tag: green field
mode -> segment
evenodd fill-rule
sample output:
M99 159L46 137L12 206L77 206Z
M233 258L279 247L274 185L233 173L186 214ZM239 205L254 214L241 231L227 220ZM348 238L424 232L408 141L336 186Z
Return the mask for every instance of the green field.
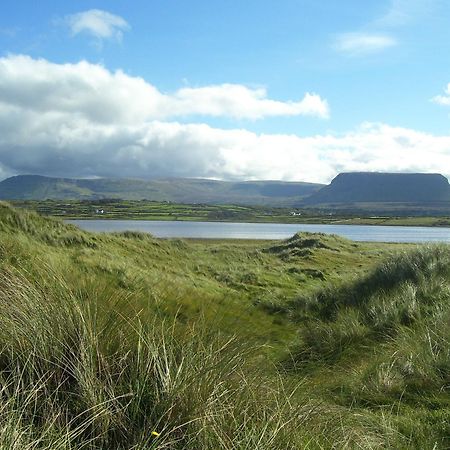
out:
M307 209L279 207L196 204L181 204L166 202L147 201L113 200L81 201L71 200L57 201L53 200L37 201L28 200L12 202L15 206L32 210L44 215L70 219L112 219L202 221L292 223L382 225L415 226L433 226L450 227L450 216L427 216L424 210L424 215L416 216L409 216L392 210L388 216L373 215L369 211L350 212L341 212L330 209Z
M321 234L298 234L285 241L163 240L139 233L93 234L0 202L0 449L9 449L224 449L444 449L450 447L450 246L421 246L354 242Z

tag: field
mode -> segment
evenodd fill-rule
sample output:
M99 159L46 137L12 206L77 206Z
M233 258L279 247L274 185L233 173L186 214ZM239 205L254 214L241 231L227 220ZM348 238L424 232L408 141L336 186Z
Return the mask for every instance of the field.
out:
M449 449L450 445L450 247L356 243L334 236L300 233L285 241L238 241L163 240L139 233L93 234L0 202L0 449L219 449L356 449Z
M173 203L169 202L118 200L111 200L83 201L70 200L58 201L53 200L33 201L16 201L12 202L15 206L35 211L41 214L68 219L114 219L202 221L292 223L381 225L404 226L431 226L450 227L450 210L442 210L439 214L431 215L426 209L415 211L413 215L408 215L408 211L397 205L397 209L389 209L383 216L383 206L376 206L381 209L380 214L370 210L370 205L362 205L360 210L341 211L331 208L297 208L254 206L224 205Z

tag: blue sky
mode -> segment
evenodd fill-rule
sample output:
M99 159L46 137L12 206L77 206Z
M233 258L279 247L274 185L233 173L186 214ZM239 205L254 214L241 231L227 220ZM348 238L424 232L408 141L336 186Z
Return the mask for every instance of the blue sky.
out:
M5 0L0 7L0 131L7 130L0 144L0 179L12 174L31 172L59 176L133 176L137 177L186 176L232 179L256 179L269 178L326 182L341 170L416 171L450 173L450 84L450 2L443 0L352 0L216 1L85 1L67 2L43 0L38 2ZM10 125L13 116L23 125Z

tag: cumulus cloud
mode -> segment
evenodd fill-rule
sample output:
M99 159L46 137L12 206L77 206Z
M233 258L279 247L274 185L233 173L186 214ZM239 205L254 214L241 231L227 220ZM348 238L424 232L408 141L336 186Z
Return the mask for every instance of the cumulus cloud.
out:
M72 34L75 35L82 33L86 33L100 40L107 39L112 39L121 40L124 32L130 28L126 20L119 16L115 15L103 10L92 9L90 10L70 15L66 17L66 22L70 29Z
M285 102L277 101L267 98L267 92L265 88L253 89L240 85L232 84L222 84L222 85L197 88L182 88L175 93L168 105L169 111L177 111L181 114L185 114L191 111L195 111L199 114L214 116L226 115L231 117L257 119L269 116L288 116L307 115L325 118L329 117L329 108L328 103L317 95L308 93L299 101L295 102L291 101Z
M364 124L356 130L343 134L328 134L305 137L281 134L259 134L243 129L219 129L203 123L181 123L167 119L177 114L235 114L236 100L225 98L210 100L201 87L191 92L181 90L171 96L163 94L140 78L130 77L121 72L110 73L104 68L86 63L59 65L26 57L11 57L0 59L0 177L20 173L81 177L104 176L145 178L166 176L207 177L223 179L273 179L327 182L340 171L362 170L439 172L446 168L450 171L450 136L438 136L382 124ZM196 102L201 103L204 96L207 107L183 103L192 95L196 96ZM245 106L242 117L255 117L254 106ZM266 99L261 91L255 99L250 95L250 104ZM176 112L169 111L181 103ZM216 106L222 102L230 106Z
M293 116L304 115L328 118L329 110L327 102L315 94L307 94L299 101L284 102L268 99L266 89L251 89L243 85L227 84L195 88L184 87L171 94L162 93L158 89L141 78L127 75L121 71L111 72L101 66L88 63L84 61L74 64L55 64L42 59L38 60L25 56L11 56L0 59L0 94L3 100L12 105L31 107L37 110L59 113L72 113L91 121L102 123L138 123L146 120L195 115L219 116L246 119L258 119L270 116Z
M333 44L333 48L338 52L352 56L361 56L378 52L397 45L397 41L392 37L386 34L370 33L363 33L353 32L351 33L344 33L335 37Z
M432 98L431 100L435 103L446 106L450 106L450 82L445 89L445 94L443 95L438 95Z

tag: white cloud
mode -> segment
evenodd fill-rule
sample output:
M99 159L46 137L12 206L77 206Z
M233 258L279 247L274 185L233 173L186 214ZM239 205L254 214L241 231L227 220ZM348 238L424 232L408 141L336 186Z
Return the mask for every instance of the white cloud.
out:
M333 38L332 47L339 52L351 56L363 56L379 52L398 45L399 41L392 33L398 31L399 28L414 24L419 21L428 24L431 16L436 15L445 2L441 0L390 0L386 2L386 10L381 16L364 24L360 31L344 33L338 35Z
M446 106L450 106L450 82L445 89L445 94L443 95L438 95L432 98L431 101L433 101L435 103Z
M344 33L335 37L333 44L334 49L339 52L351 56L363 56L369 54L376 53L386 49L397 45L397 41L392 37L386 34L362 33L355 32L353 33Z
M385 14L374 23L380 26L399 26L403 25L407 23L411 20L411 13L410 7L414 2L414 0L391 0L391 5L390 3L389 8Z
M269 116L291 116L306 115L327 118L329 114L329 107L326 101L321 99L319 95L307 93L301 100L296 102L292 101L284 102L268 99L267 92L265 88L251 89L245 86L234 84L223 84L196 88L183 88L177 91L167 103L168 111L178 111L177 115L189 114L190 111L194 111L198 114L214 116L225 116L240 118L258 119Z
M381 27L395 27L404 26L419 19L422 19L435 9L436 5L436 0L391 0L388 10L383 16L374 22L374 25Z
M182 88L172 94L165 94L141 78L127 75L121 71L111 72L101 66L88 63L84 61L76 64L55 64L42 59L38 60L25 56L10 56L6 58L0 58L0 94L3 100L12 105L31 108L41 112L72 113L91 121L102 123L138 123L146 120L161 119L192 115L219 116L246 119L258 119L270 116L294 116L305 115L325 118L330 114L327 102L315 94L307 94L299 101L284 102L268 99L266 89L251 89L245 86L234 84L226 84L195 88Z
M91 35L98 39L112 39L121 40L124 32L130 28L128 23L121 17L102 10L94 9L70 15L66 17L66 22L70 28L73 35L76 35L80 33L86 33Z
M164 176L209 177L223 179L273 179L327 182L340 171L361 170L439 172L446 169L445 175L450 176L450 136L438 136L382 124L364 124L356 130L343 134L328 134L305 137L281 134L259 134L242 129L223 130L200 123L192 124L164 121L172 115L168 105L179 105L180 111L199 113L200 108L182 103L193 95L200 104L206 91L182 92L167 97L142 79L127 76L121 72L111 73L102 67L86 63L59 65L26 57L11 57L0 59L0 177L15 173L32 173L59 176L87 177L92 176L160 177ZM212 101L221 114L231 114L235 107L228 109L221 104L226 98ZM265 99L263 92L245 101L252 105ZM245 106L242 115L255 117L254 106ZM209 103L200 110L214 114ZM237 100L229 100L233 106Z

